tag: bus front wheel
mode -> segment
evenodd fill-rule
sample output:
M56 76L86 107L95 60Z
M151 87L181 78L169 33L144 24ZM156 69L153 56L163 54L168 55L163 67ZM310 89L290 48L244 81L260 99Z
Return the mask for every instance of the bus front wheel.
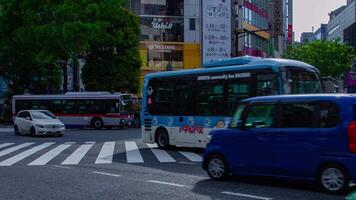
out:
M163 128L159 128L156 132L156 142L157 144L160 149L168 149L170 146L169 141L169 137L167 131Z
M91 122L93 128L96 129L102 129L104 125L102 120L98 118L96 118L92 120L92 124Z

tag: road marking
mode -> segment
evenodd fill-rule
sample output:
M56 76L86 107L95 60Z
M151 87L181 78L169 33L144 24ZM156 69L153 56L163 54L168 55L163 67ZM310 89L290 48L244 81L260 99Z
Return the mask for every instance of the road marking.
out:
M1 148L3 148L11 145L15 143L3 143L5 144L1 144L0 147Z
M178 162L179 164L190 165L198 165L196 163L188 162Z
M21 153L5 160L1 162L0 161L0 166L10 166L16 163L33 154L53 144L55 144L55 142L48 142L40 145L36 146Z
M115 142L105 142L102 147L100 152L95 162L95 164L108 164L112 163L113 155L115 147Z
M186 185L183 185L169 182L165 182L153 180L149 180L148 182L153 183L161 184L173 186L180 187L186 187Z
M195 153L190 152L186 152L180 151L178 152L180 153L188 159L193 162L202 162L202 157Z
M0 128L0 132L11 132L15 129L12 128Z
M0 151L0 157L11 153L18 150L33 144L35 143L24 143L4 150L2 151Z
M129 163L143 163L144 161L141 155L135 142L125 142L125 147L126 151L127 161Z
M120 177L121 175L109 173L101 172L97 171L93 171L93 173L103 175L116 177Z
M62 165L74 165L78 164L87 153L94 144L90 143L92 144L84 144L79 147L68 157L60 164Z
M164 150L156 149L158 147L157 144L146 144L151 150L156 157L159 161L160 162L166 163L169 162L176 162L176 160L172 157L165 151Z
M53 167L61 168L66 169L71 169L71 168L67 166L53 165Z
M44 165L46 164L62 152L66 149L70 147L72 145L70 144L62 144L51 150L45 154L28 164L29 165L36 165L34 166Z
M272 198L258 196L246 194L238 193L236 193L225 191L221 193L223 194L237 196L249 198L263 200L272 200Z

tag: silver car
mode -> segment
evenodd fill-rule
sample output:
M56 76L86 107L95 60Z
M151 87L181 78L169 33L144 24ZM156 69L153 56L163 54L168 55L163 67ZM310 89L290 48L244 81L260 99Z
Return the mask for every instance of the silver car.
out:
M18 113L14 121L14 129L15 135L20 135L25 134L33 136L42 135L48 135L63 136L65 132L65 127L63 123L48 110L23 110Z

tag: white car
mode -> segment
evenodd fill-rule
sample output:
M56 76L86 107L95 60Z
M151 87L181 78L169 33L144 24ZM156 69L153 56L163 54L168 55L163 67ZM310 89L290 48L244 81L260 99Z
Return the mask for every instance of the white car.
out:
M63 123L48 110L23 110L18 113L14 121L14 129L15 135L28 134L32 136L43 135L48 135L63 136L65 131L65 127Z

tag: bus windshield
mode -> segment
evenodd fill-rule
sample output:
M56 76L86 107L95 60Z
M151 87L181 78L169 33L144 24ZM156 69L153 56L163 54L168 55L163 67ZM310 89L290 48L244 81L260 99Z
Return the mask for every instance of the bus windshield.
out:
M318 93L322 93L322 89L321 82L319 78L315 73L307 71L295 70L289 70L286 74L286 78L285 91L286 94L303 94Z

